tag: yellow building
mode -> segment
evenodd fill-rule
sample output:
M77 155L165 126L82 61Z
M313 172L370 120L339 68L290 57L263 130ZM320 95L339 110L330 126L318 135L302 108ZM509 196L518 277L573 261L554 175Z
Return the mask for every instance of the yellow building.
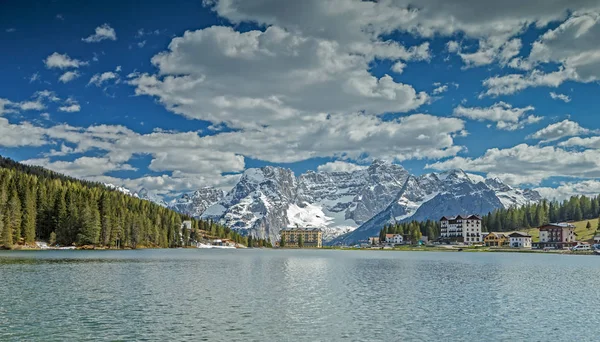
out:
M504 233L490 232L486 237L485 235L484 242L485 246L490 247L499 247L503 246L508 245L509 241L509 239L506 233Z
M311 247L322 248L322 230L315 228L285 228L280 231L281 241L284 241L284 247L299 247L300 242L302 242L302 247Z

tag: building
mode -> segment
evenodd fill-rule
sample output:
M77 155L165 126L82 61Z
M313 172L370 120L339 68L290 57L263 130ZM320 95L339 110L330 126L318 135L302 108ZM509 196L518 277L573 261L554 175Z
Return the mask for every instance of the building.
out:
M532 246L532 236L522 232L514 232L510 234L509 235L509 243L510 247L515 248L531 248Z
M473 215L467 215L463 216L459 215L455 217L447 217L445 216L440 219L441 228L440 233L440 240L448 242L463 242L466 244L479 244L483 242L482 229L482 220L479 216Z
M507 234L505 233L491 232L483 235L485 235L485 236L483 240L486 247L500 247L509 244L509 238Z
M380 239L377 235L377 237L369 237L368 240L368 244L371 245L379 245L380 243Z
M539 227L539 242L532 244L538 248L545 248L549 247L559 249L572 247L576 245L577 243L576 239L575 226L569 223L551 223Z
M299 247L299 242L302 240L303 247L307 247L322 248L322 230L317 228L285 228L280 231L281 239L285 241L285 247Z
M386 243L389 244L395 245L404 243L404 238L402 234L386 234Z
M600 235L595 235L593 238L595 244L600 244Z

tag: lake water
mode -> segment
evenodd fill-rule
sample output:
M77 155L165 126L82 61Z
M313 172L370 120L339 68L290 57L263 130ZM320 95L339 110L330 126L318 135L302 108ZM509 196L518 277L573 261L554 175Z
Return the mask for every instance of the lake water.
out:
M87 340L148 341L437 341L598 341L600 330L600 257L541 254L303 250L181 250L0 252L0 341L83 341Z

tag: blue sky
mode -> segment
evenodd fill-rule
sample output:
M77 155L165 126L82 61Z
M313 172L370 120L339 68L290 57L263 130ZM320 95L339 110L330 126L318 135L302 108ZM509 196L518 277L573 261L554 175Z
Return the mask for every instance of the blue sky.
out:
M546 197L561 198L572 194L600 192L600 142L597 109L600 71L600 6L594 1L559 1L538 8L515 0L502 3L462 0L449 7L443 0L425 0L416 8L406 1L363 2L356 0L288 2L272 0L153 1L142 7L132 2L56 2L4 1L0 9L0 36L7 48L0 56L0 69L4 85L0 91L0 154L82 178L113 183L137 190L143 187L170 197L206 185L229 188L246 168L273 165L288 167L298 174L310 170L350 170L363 167L376 158L391 160L418 174L460 167L474 174L500 178L513 185L538 188Z

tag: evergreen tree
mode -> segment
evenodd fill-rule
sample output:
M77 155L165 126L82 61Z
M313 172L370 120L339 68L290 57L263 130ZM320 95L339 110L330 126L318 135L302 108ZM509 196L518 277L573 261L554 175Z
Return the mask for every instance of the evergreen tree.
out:
M7 210L8 220L8 224L10 231L12 231L13 238L12 239L13 243L18 243L21 237L22 212L21 207L21 202L18 195L16 190L12 189L8 202Z
M304 248L304 236L303 234L299 234L298 241L298 247L302 248L303 246Z
M280 247L285 247L286 244L285 237L284 235L281 236Z

